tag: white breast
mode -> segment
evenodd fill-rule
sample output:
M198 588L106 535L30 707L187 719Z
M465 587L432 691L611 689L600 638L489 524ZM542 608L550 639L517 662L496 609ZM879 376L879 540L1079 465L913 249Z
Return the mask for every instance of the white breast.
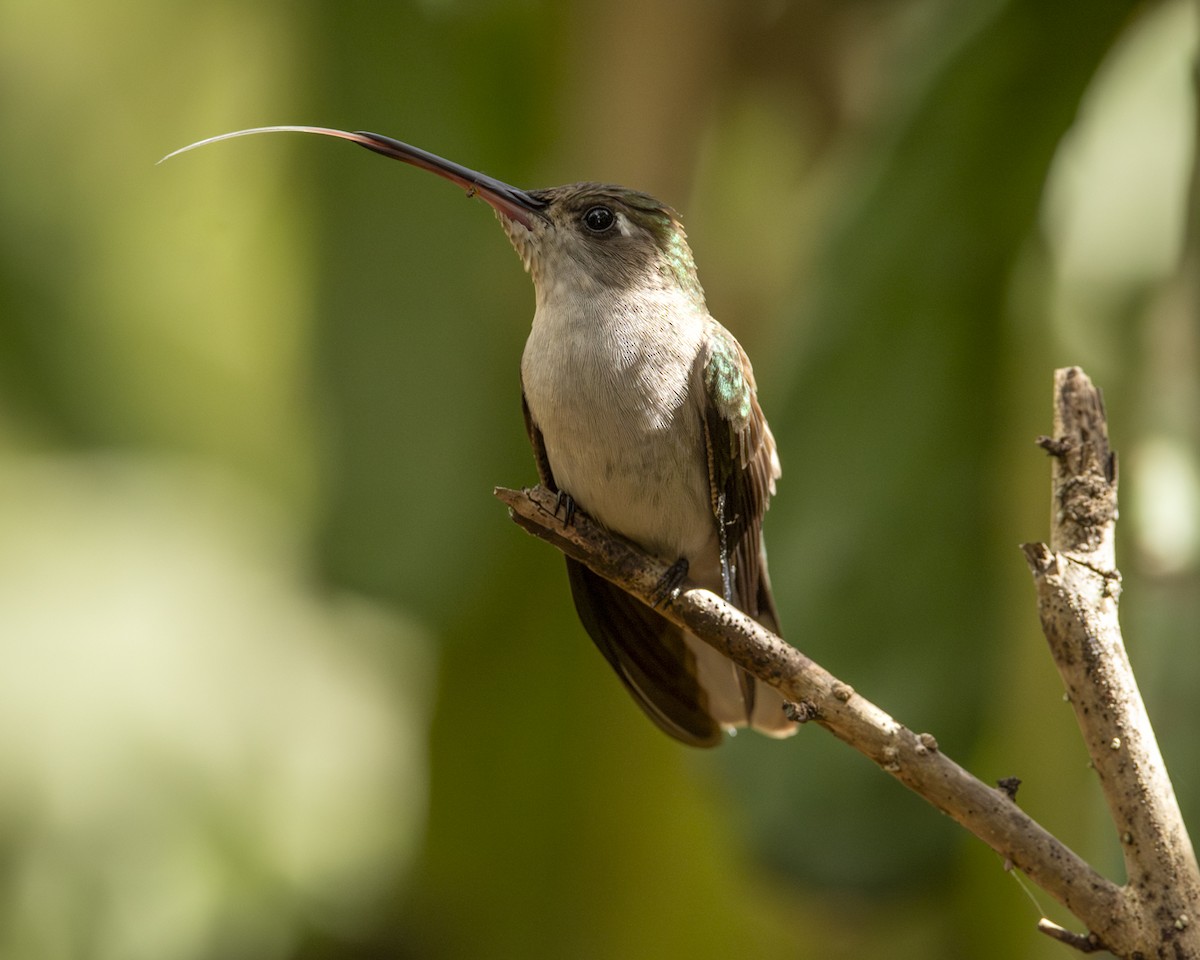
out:
M638 300L638 313L609 291L601 290L591 299L547 297L538 307L522 361L523 388L532 415L542 434L556 483L590 516L669 561L681 556L697 557L711 547L715 533L708 488L707 465L699 405L691 394L695 361L701 347L707 318L682 298L666 293Z

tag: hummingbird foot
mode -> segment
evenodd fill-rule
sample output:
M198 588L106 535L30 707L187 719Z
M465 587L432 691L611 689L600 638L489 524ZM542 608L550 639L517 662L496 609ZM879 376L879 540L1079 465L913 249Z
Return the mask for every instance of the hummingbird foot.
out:
M559 490L557 496L555 507L554 516L557 517L561 509L563 512L563 527L569 527L573 525L576 509L576 504L573 498L566 491Z
M656 608L664 606L667 602L675 600L679 595L682 584L689 574L689 563L686 557L681 557L671 565L659 581L651 595L652 605Z

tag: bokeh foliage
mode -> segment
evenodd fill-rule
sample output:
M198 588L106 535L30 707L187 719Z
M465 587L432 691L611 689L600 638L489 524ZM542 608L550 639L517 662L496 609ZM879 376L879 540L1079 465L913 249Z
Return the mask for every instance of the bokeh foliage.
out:
M1195 180L1197 8L1194 3L885 0L706 2L424 0L413 4L0 3L0 724L0 958L116 958L1061 956L1032 931L1039 912L988 850L816 728L782 744L746 735L702 755L670 743L635 710L575 622L559 558L509 525L489 490L534 479L519 412L518 360L532 310L531 286L487 210L436 179L336 142L283 136L218 145L154 168L157 156L207 134L270 123L316 123L392 134L526 187L590 178L631 184L669 200L684 215L712 310L748 348L785 467L766 530L786 634L795 643L987 779L1020 775L1025 808L1114 877L1120 858L1038 628L1017 542L1045 537L1049 470L1030 441L1048 428L1052 368L1080 362L1105 389L1122 466L1125 634L1188 817L1200 823L1196 636L1200 615L1200 284Z

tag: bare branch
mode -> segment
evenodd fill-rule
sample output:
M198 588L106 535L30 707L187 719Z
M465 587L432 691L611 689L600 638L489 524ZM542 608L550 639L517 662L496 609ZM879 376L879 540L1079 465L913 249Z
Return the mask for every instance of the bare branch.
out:
M1070 946L1082 953L1090 953L1105 949L1094 934L1085 936L1068 930L1048 919L1043 918L1038 921L1037 929L1051 938Z
M1124 646L1117 614L1121 578L1115 564L1115 525L1117 513L1116 456L1110 452L1101 394L1079 367L1055 371L1055 438L1044 445L1054 456L1051 546L1029 543L1022 547L1034 577L1042 626L1067 691L1122 844L1128 880L1126 890L1136 922L1145 928L1132 933L1140 944L1172 944L1173 956L1200 956L1200 928L1196 924L1200 900L1200 870Z
M1102 876L1015 805L1004 791L984 784L940 752L932 734L915 734L806 656L706 589L685 589L659 609L667 617L691 631L763 681L773 685L798 704L806 716L875 762L878 766L970 830L1093 929L1102 930L1127 923L1120 889ZM649 604L668 566L620 538L612 535L579 511L568 528L556 517L557 495L539 487L518 491L499 488L495 491L517 523Z
M933 735L911 731L806 656L709 591L687 586L659 608L661 612L791 699L795 718L818 723L972 832L1075 915L1091 932L1074 934L1045 919L1038 926L1044 933L1085 952L1106 949L1121 957L1200 959L1200 872L1122 643L1115 610L1120 580L1115 567L1116 459L1109 449L1102 401L1082 371L1072 367L1056 375L1055 436L1038 441L1055 459L1053 547L1033 543L1022 547L1034 575L1043 627L1068 690L1123 843L1130 881L1124 888L1111 883L1014 804L1015 780L990 788L941 753ZM515 522L652 606L668 566L578 513L570 525L557 518L558 497L539 486L525 490L496 489Z

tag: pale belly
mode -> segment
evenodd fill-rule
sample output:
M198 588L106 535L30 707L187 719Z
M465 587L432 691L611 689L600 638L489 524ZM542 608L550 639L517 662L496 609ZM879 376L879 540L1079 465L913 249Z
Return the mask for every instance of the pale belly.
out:
M698 402L690 395L692 364L700 345L696 342L673 340L670 353L626 350L618 356L597 357L560 335L550 343L540 338L536 323L522 363L523 386L532 417L541 431L554 480L590 516L669 562L684 556L703 573L716 558L716 532L707 477L707 459Z
M573 420L551 414L542 428L549 462L559 487L572 496L578 506L598 521L668 561L684 556L694 560L715 542L715 524L710 506L702 437L697 429L677 423L671 432L640 422L637 415L614 417L610 409L608 416L588 416Z

